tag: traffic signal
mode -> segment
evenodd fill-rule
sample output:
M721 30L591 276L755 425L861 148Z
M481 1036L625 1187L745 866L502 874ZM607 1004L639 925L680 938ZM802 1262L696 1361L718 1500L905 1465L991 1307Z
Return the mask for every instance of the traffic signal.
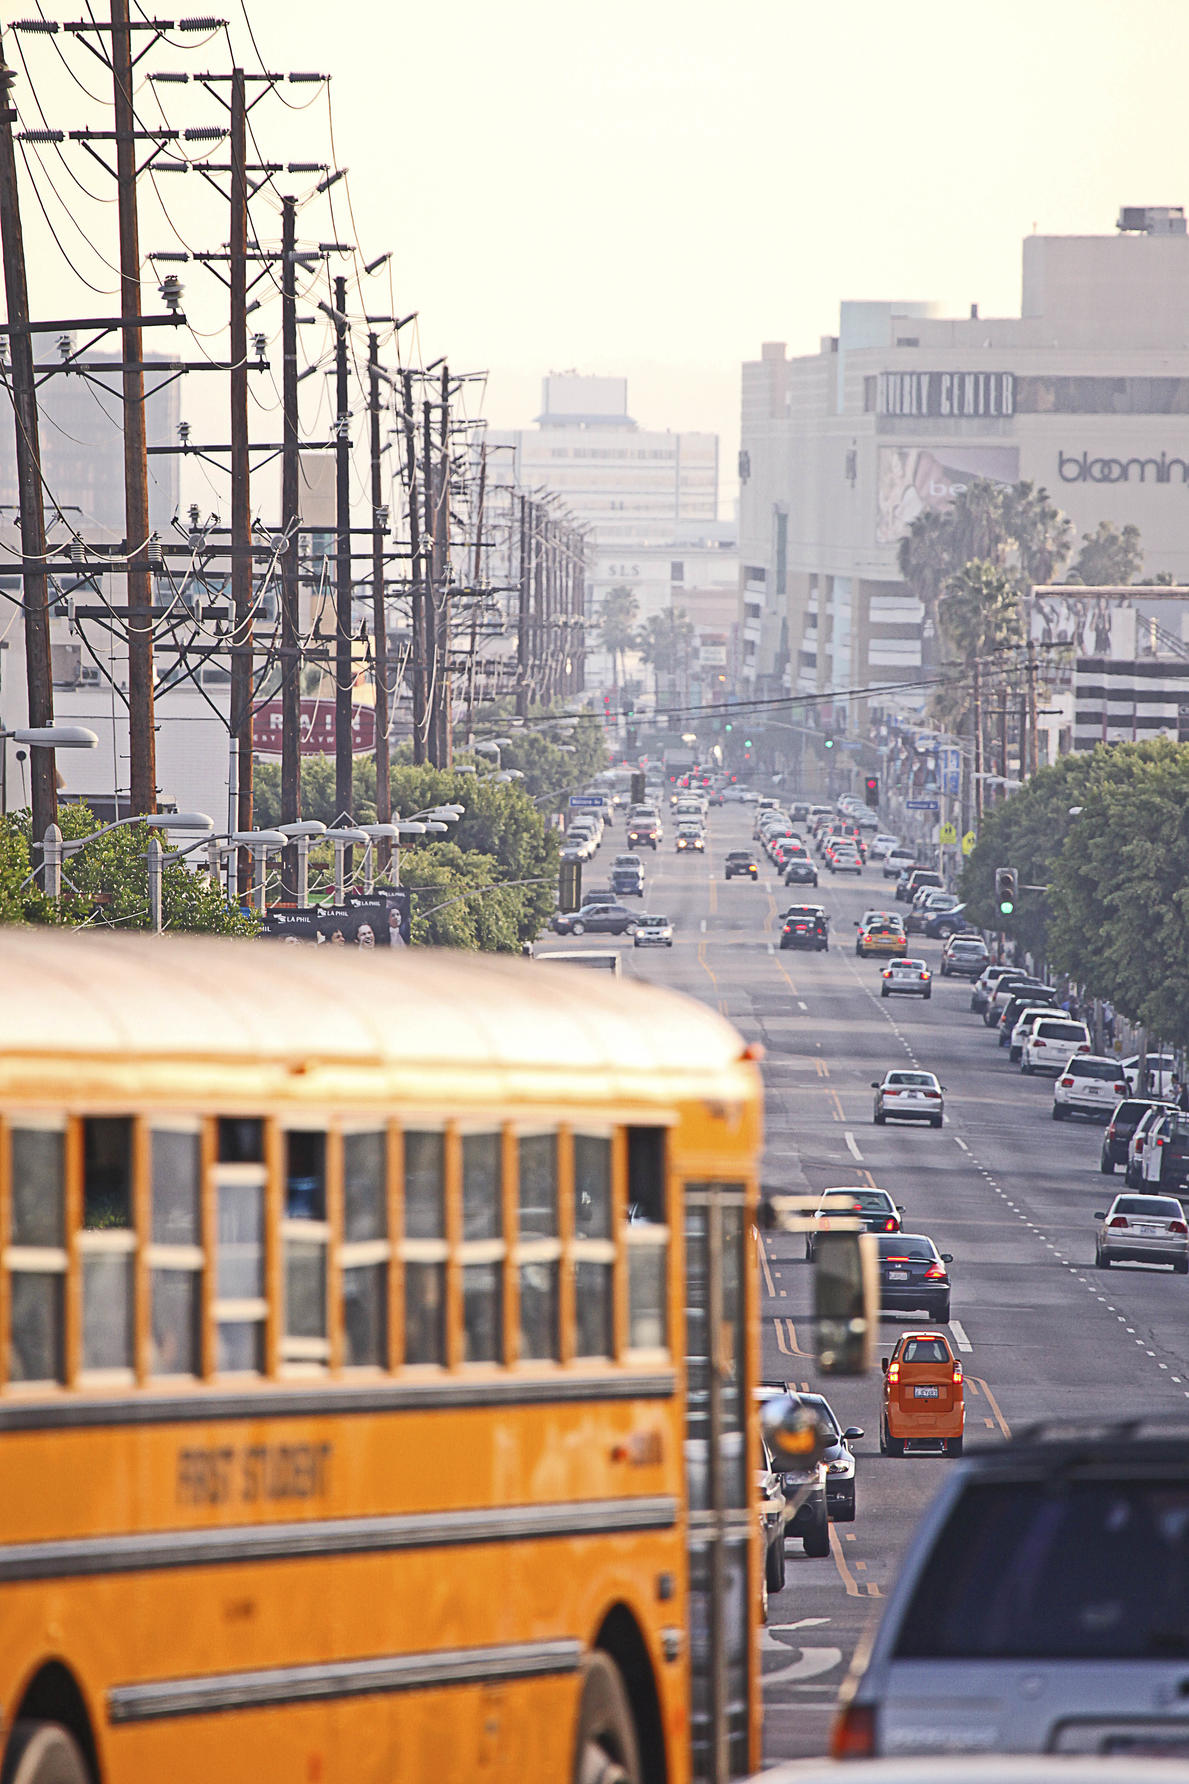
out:
M727 720L724 728L726 733L731 733L733 729L733 721Z
M865 779L865 800L868 807L874 809L878 809L879 803L879 781L877 776L868 775Z
M995 870L995 894L1000 914L1006 916L1013 914L1018 900L1018 874L1016 869L1002 867Z
M559 865L559 909L564 913L574 912L581 908L582 863L578 861L562 861Z
M752 740L751 738L747 738L744 745L745 749L750 750L753 746Z
M828 750L833 750L835 741L832 735L827 735L824 739L824 748Z

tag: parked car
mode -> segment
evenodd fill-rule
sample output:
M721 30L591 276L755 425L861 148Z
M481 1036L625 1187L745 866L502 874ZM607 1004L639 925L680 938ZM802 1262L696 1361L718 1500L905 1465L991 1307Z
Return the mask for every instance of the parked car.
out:
M754 881L758 878L758 865L752 852L747 850L728 852L724 866L724 878L728 881L735 877L748 877Z
M915 850L898 844L887 851L883 861L883 878L898 880L905 868L915 865Z
M1142 1182L1143 1151L1150 1130L1163 1114L1171 1112L1172 1105L1161 1102L1151 1102L1141 1113L1129 1141L1124 1173L1124 1182L1128 1187L1139 1188Z
M955 895L939 888L929 887L918 892L905 916L905 927L909 934L924 933L927 921L933 914L950 913L961 905L962 901Z
M897 883L895 896L897 901L911 905L916 892L924 887L942 888L941 875L929 868L917 866L903 870Z
M985 968L989 958L989 954L986 943L976 934L963 934L959 932L950 937L942 951L940 973L942 977L957 976L976 979Z
M880 1437L880 1453L901 1458L909 1445L939 1446L944 1455L955 1456L962 1454L964 1438L964 1367L955 1356L944 1332L902 1333L890 1357L880 1359L884 1377Z
M872 859L885 860L888 856L891 850L899 847L899 839L890 834L878 831L870 840L869 847L869 854Z
M776 1471L772 1454L766 1441L761 1437L761 1462L757 1483L760 1505L761 1526L764 1542L764 1596L783 1590L786 1576L785 1542L786 1538L786 1503L783 1476Z
M1141 1057L1137 1055L1128 1056L1121 1061L1122 1070L1132 1093L1162 1097L1170 1095L1176 1075L1176 1062L1172 1054L1146 1054L1144 1061L1146 1073L1144 1086L1139 1084Z
M1174 1274L1189 1274L1189 1227L1180 1201L1173 1195L1125 1192L1116 1196L1107 1211L1096 1211L1094 1218L1099 1222L1095 1247L1095 1265L1102 1270L1116 1262L1168 1263L1173 1266Z
M1118 1060L1086 1053L1072 1056L1054 1084L1053 1120L1063 1120L1074 1114L1085 1114L1100 1119L1108 1119L1119 1099L1126 1091L1126 1082L1120 1077Z
M1059 1073L1074 1054L1088 1054L1092 1051L1089 1031L1085 1024L1066 1017L1048 1016L1037 1019L1023 1041L1021 1051L1021 1072L1026 1076L1041 1071Z
M993 963L988 965L972 989L970 1008L973 1013L981 1014L985 1013L991 993L1006 976L1013 975L1018 978L1026 978L1030 976L1018 968L998 963Z
M1140 1163L1140 1188L1169 1192L1189 1185L1189 1115L1174 1110L1162 1114L1151 1123L1145 1134Z
M923 933L929 939L947 940L956 935L967 933L978 935L978 928L965 916L966 906L964 901L948 908L934 909L926 915Z
M1100 1172L1112 1176L1119 1165L1126 1166L1130 1142L1143 1115L1154 1109L1165 1110L1169 1105L1159 1104L1153 1101L1125 1096L1112 1111L1103 1139L1100 1160Z

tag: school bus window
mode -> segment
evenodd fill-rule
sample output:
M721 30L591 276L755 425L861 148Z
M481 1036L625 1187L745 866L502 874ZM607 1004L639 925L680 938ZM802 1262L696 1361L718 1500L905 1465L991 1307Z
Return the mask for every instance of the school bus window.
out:
M555 1132L521 1134L517 1139L518 1189L518 1239L516 1254L519 1300L518 1354L521 1361L556 1360L560 1357L559 1309L559 1273L561 1249L558 1233L558 1138Z
M609 1357L613 1351L612 1270L615 1252L611 1232L611 1138L609 1134L575 1133L573 1138L574 1160L574 1237L572 1245L575 1315L575 1355L580 1358Z
M502 1286L503 1232L502 1165L502 1134L496 1131L465 1133L462 1137L462 1184L463 1240L460 1255L462 1273L464 1361L471 1362L497 1362L502 1360L503 1304Z
M64 1317L67 1256L65 1245L65 1134L61 1127L12 1127L10 1134L11 1188L10 1230L6 1261L10 1274L10 1331L8 1335L8 1374L13 1383L52 1383L64 1380Z
M404 1234L400 1250L404 1261L405 1307L404 1353L406 1364L444 1364L445 1360L445 1282L447 1249L445 1235L445 1136L441 1130L406 1130L403 1136L404 1160Z
M133 1361L133 1274L136 1239L132 1226L132 1122L130 1118L85 1118L82 1123L83 1177L83 1229L79 1234L82 1274L82 1367L87 1373L129 1372Z
M329 1358L329 1344L327 1330L327 1262L329 1230L326 1220L326 1134L320 1131L290 1130L284 1134L285 1180L283 1235L284 1249L284 1321L281 1354L286 1363L324 1365Z
M201 1240L201 1138L196 1124L183 1128L154 1127L150 1134L150 1338L149 1372L155 1376L197 1375L200 1369L201 1282L204 1259Z
M264 1122L258 1118L220 1118L218 1125L218 1162L228 1164L259 1164L264 1162Z
M263 1372L264 1363L264 1325L266 1314L264 1265L265 1174L263 1167L239 1163L220 1166L217 1184L217 1247L215 1301L217 1369L222 1373Z
M665 1164L665 1129L657 1127L632 1127L628 1129L628 1217L625 1235L628 1279L628 1348L633 1351L664 1351L668 1344L667 1311L668 1307L667 1278L669 1234Z
M387 1360L387 1282L389 1253L387 1199L387 1135L383 1129L345 1133L343 1140L343 1241L341 1251L343 1315L343 1363L345 1367L382 1366Z

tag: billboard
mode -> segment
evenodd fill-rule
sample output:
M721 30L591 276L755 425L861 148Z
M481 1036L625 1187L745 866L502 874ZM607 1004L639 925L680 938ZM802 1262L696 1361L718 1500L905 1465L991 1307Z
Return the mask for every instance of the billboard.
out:
M1019 474L1019 449L1015 447L952 443L923 447L879 447L876 540L881 545L893 544L906 534L912 522L925 510L946 511L973 480L980 478L1003 484L1015 483Z
M1030 637L1037 646L1051 650L1068 649L1071 656L1127 660L1136 656L1137 618L1134 606L1123 598L1096 595L1088 591L1079 598L1037 594L1031 602Z
M411 896L407 889L397 888L373 894L347 894L343 903L301 907L272 907L262 919L262 935L289 943L370 948L407 945L410 939Z
M300 703L300 755L334 755L336 747L336 715L334 701L303 696ZM282 701L278 698L264 702L254 710L252 722L253 753L258 756L280 755L282 746ZM375 711L371 705L354 704L352 708L352 750L355 754L375 752Z

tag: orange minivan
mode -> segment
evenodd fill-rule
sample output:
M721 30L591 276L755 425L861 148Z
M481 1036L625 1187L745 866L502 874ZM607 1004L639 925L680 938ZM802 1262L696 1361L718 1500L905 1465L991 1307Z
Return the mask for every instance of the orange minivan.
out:
M944 1454L954 1456L962 1454L964 1425L963 1369L944 1334L935 1330L902 1333L890 1358L880 1359L884 1375L883 1401L880 1428L880 1453L898 1457L904 1455L907 1444L940 1445Z

